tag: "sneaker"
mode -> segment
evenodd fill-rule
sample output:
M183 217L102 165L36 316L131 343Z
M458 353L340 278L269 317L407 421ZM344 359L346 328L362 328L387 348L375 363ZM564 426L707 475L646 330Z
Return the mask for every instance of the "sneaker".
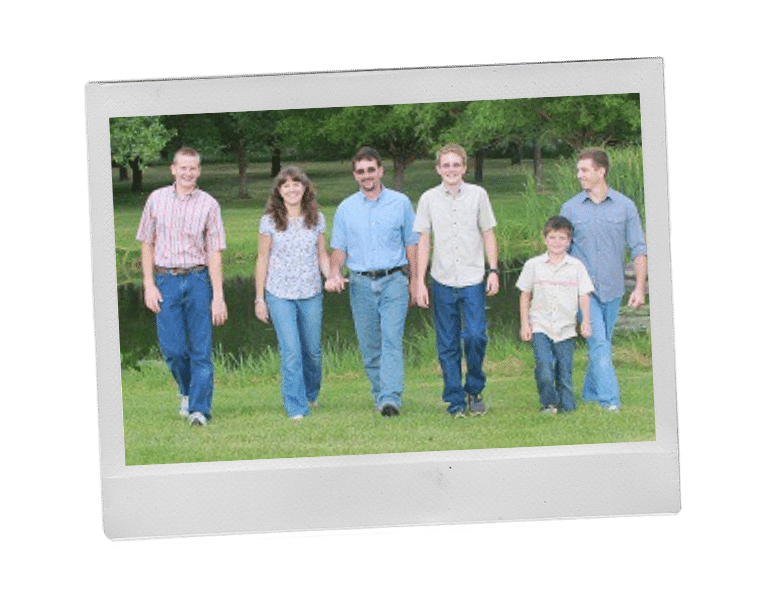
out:
M548 405L548 406L541 409L540 413L543 414L557 414L559 411L557 407L553 405Z
M294 415L290 417L291 420L298 421L303 419L304 417L304 415L298 414L299 415Z
M486 410L486 406L482 398L481 394L467 394L468 408L469 414L473 416L477 416L485 414Z
M189 417L189 396L180 396L180 400L179 415L184 418Z
M189 417L189 421L190 425L197 426L205 426L208 421L206 417L200 412L193 412Z
M619 412L620 410L619 406L614 404L610 404L612 405L608 405L605 409L609 412Z
M391 404L385 404L381 409L381 415L386 417L399 416L399 411L397 407Z
M453 418L456 419L464 418L467 416L466 413L466 409L460 409L450 413Z
M313 409L317 409L319 406L318 401L308 402L309 407Z

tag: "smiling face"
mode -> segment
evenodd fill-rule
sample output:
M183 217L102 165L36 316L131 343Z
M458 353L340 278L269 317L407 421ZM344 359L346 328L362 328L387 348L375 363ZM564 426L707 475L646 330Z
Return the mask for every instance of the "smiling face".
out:
M445 185L449 187L454 187L458 186L463 182L463 178L466 172L467 168L461 156L453 152L449 152L440 156L436 170L441 177Z
M197 180L201 173L200 160L196 157L184 155L178 155L175 159L171 166L171 171L175 179L177 193L187 194L195 189Z
M545 237L545 244L550 257L557 258L564 256L568 249L571 243L571 237L568 231L560 229L560 230L555 229L547 233Z
M279 192L287 208L300 210L301 204L306 188L301 181L288 178L279 188Z
M592 158L578 161L576 175L581 185L583 190L587 191L594 190L605 184L605 168L601 167L597 168Z
M365 159L355 162L353 174L360 187L361 191L368 194L376 194L380 189L380 180L383 175L383 166L379 165L375 159Z

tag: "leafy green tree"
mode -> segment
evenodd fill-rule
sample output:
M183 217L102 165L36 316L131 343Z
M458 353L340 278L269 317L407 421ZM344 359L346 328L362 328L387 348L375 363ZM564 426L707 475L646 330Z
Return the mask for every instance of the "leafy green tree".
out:
M427 154L434 146L441 129L450 125L465 103L426 103L422 104L412 104L345 107L327 117L319 130L329 141L345 148L350 156L362 145L372 146L393 160L394 168L393 187L398 190L404 190L404 176L406 168L417 159Z
M130 166L132 173L132 191L137 192L143 191L143 170L146 162L156 158L166 145L175 132L167 129L162 123L159 116L140 116L138 117L118 117L110 119L110 141L112 161L116 164Z

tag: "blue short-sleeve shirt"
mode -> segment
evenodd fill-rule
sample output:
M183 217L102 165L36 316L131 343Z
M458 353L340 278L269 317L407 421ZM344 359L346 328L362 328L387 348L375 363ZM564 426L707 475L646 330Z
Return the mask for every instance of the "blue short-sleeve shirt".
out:
M418 234L413 231L415 215L411 202L404 194L382 187L381 195L375 200L370 200L360 191L346 198L339 206L335 214L330 244L331 248L345 252L347 256L346 264L352 271L369 271L390 269L408 264L404 247L418 244Z

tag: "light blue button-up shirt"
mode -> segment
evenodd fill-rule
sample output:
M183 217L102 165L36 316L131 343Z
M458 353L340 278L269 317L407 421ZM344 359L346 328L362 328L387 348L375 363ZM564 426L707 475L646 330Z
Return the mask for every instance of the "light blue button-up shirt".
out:
M370 200L360 191L346 198L336 210L330 244L331 248L345 252L347 256L346 264L351 271L369 271L390 269L408 264L404 246L418 244L418 234L412 230L415 216L410 200L403 194L383 187L377 200Z
M647 249L638 211L633 201L609 187L606 199L599 203L593 202L584 191L570 199L561 208L560 215L570 220L574 227L574 231L570 254L583 262L595 287L595 293L602 303L624 296L624 266L625 255L628 247L632 261L639 255L647 255Z

